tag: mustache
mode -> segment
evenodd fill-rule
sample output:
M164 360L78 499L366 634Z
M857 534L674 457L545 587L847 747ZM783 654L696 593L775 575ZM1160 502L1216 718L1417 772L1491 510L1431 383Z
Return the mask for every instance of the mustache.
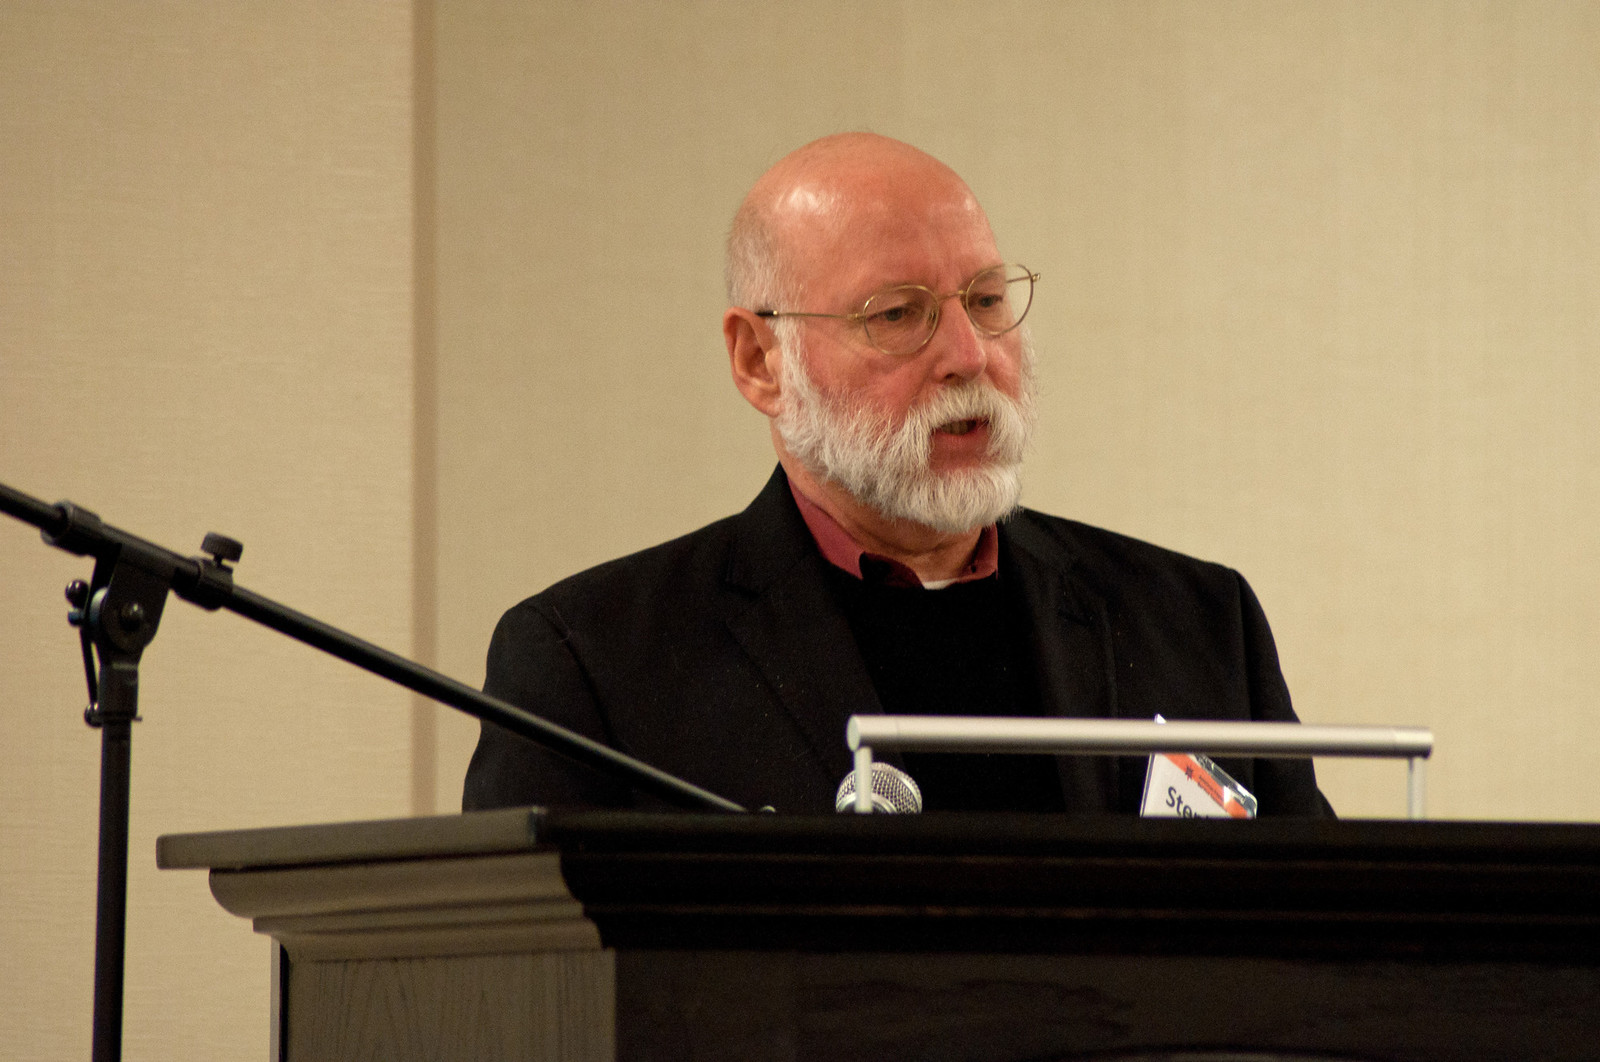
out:
M1021 401L1013 400L990 383L974 383L956 386L940 391L912 413L919 430L935 431L955 422L974 420L987 423L990 429L990 455L998 458L1011 457L1020 458L1024 440L1020 427L1027 415Z
M898 426L882 421L876 426L879 444L914 463L914 467L925 467L931 456L934 433L942 427L959 421L982 421L989 429L987 454L996 464L1020 464L1026 450L1035 416L1030 388L1024 387L1020 397L1013 399L988 382L972 381L943 387L920 405L910 409Z

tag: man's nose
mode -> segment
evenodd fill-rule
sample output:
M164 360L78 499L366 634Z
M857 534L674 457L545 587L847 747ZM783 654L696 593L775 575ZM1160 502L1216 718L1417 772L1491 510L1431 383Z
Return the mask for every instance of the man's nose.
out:
M940 378L974 379L982 375L988 363L988 349L968 316L964 303L959 295L950 295L943 301L933 337L929 341L927 353L937 359L936 372Z

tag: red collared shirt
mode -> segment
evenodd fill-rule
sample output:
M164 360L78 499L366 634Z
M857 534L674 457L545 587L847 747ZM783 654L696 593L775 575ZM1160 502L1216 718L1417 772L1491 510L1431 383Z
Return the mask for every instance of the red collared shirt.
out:
M791 480L789 484L798 509L825 559L838 568L858 578L902 588L921 588L925 585L912 569L899 561L866 550L832 517L799 490ZM972 556L957 578L928 587L935 590L954 583L973 581L994 575L998 569L998 537L996 525L991 524L982 529Z

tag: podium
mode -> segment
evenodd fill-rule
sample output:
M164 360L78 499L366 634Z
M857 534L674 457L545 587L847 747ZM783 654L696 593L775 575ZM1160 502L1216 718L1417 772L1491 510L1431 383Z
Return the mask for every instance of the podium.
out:
M1600 827L1562 824L1149 820L967 815L799 817L509 810L432 818L167 836L158 841L159 866L208 869L217 901L280 943L277 1057L293 1062L339 1059L738 1060L951 1060L1265 1059L1472 1062L1600 1058Z

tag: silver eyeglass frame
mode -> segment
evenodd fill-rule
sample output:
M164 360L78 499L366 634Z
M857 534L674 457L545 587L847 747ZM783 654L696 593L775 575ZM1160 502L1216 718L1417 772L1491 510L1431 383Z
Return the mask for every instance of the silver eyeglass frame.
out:
M771 310L754 310L756 316L767 319L794 317L844 320L861 324L869 342L878 351L892 357L910 357L925 347L937 332L943 304L950 298L959 297L969 321L978 332L991 338L1006 334L1019 326L1031 308L1034 286L1042 275L1019 263L1002 263L986 268L973 275L962 288L942 295L923 285L908 284L892 286L869 295L858 312L846 314ZM885 348L875 339L867 322L872 315L870 308L874 301L899 292L925 292L931 299L932 311L926 326L926 334L915 347L904 351L896 351ZM1022 271L1020 276L1006 278L1007 285L1027 280L1029 284L1027 303L1011 324L997 331L984 328L974 317L967 299L978 280L998 269L1005 270L1012 268Z

